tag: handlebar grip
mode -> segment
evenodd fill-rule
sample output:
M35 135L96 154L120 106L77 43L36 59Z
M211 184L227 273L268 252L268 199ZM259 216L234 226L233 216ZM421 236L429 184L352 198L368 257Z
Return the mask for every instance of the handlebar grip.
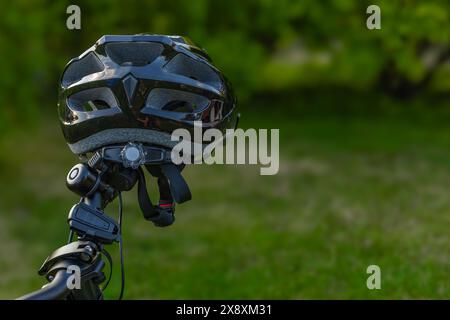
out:
M53 280L49 283L43 286L41 289L18 298L17 300L62 300L66 298L70 292L70 290L67 285L67 281L71 275L70 273L67 273L65 269L60 269L56 274Z

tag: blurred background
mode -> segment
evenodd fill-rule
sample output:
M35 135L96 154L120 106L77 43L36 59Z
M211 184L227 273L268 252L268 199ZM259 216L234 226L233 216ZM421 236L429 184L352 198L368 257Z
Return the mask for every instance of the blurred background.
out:
M279 128L281 161L278 176L259 176L259 166L190 166L184 171L194 197L192 202L178 206L176 225L166 229L157 229L140 217L135 191L126 195L124 228L126 285L125 297L131 299L332 299L365 298L369 299L450 298L450 5L448 1L277 0L103 1L19 1L1 1L0 31L0 298L13 298L44 284L36 272L47 255L67 240L67 212L78 199L65 188L65 174L78 160L68 149L60 131L56 109L59 76L67 62L91 46L104 34L160 33L185 35L202 46L233 83L238 96L242 128ZM368 290L366 268L372 264L380 265L382 273L382 290ZM66 9L72 3L81 7L81 30L68 30ZM368 30L366 9L372 3L381 7L381 30ZM116 261L114 277L107 294L108 299L117 297L119 290L118 247L110 249ZM107 212L114 216L117 210L112 206Z

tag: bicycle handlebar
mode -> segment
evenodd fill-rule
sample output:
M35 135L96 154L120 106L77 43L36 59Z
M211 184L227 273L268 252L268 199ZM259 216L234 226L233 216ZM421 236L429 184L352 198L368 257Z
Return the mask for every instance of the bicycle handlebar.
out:
M67 285L67 280L72 275L64 270L59 270L56 274L53 280L49 283L41 288L41 289L18 298L17 300L60 300L64 299L69 295L70 291Z

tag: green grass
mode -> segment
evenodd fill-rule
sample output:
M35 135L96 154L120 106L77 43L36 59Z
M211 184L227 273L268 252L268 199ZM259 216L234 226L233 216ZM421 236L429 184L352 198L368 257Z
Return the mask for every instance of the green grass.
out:
M387 117L367 114L347 115L293 112L289 117L278 109L263 115L257 110L244 111L242 123L243 127L280 128L281 160L279 175L273 176L259 176L259 166L190 166L184 172L193 192L193 201L178 206L176 225L166 229L157 229L143 219L138 209L135 190L125 196L124 242L127 283L125 297L131 299L265 299L333 299L450 298L450 125L438 117L433 121L420 121L420 116L410 116L407 109L396 115ZM53 118L29 132L20 132L4 137L0 159L0 298L12 298L43 285L36 271L47 254L65 242L67 237L66 215L71 205L78 200L64 186L66 172L77 161L65 145L56 122ZM371 264L380 265L382 272L382 290L369 291L366 287L366 267ZM108 299L118 296L119 284L117 245L111 249L116 260L114 280L107 292ZM114 205L108 212L116 215Z

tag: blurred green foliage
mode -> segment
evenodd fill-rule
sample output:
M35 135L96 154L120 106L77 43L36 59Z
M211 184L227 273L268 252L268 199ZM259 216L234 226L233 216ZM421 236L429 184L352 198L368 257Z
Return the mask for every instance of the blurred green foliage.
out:
M194 200L177 206L177 222L169 228L156 228L142 218L135 190L124 194L124 227L123 231L126 277L125 299L426 299L449 299L450 241L448 230L450 219L450 143L449 110L444 108L441 113L431 113L428 120L420 110L387 115L381 111L377 114L305 112L297 107L288 117L263 102L259 105L269 110L263 113L249 107L243 127L271 128L274 124L280 127L280 173L273 176L259 176L259 166L191 165L183 173L189 183ZM66 173L76 160L66 147L55 120L44 120L31 138L29 132L14 132L0 147L4 154L13 155L0 160L0 186L5 186L0 193L0 299L10 299L39 288L46 281L36 273L46 255L67 241L67 211L79 199L64 187ZM114 259L114 277L105 293L108 300L117 298L120 287L118 244L106 247ZM366 267L377 263L382 269L382 290L368 290L366 286ZM409 110L410 106L372 99L370 107L385 103L392 110ZM112 218L117 216L117 202L105 210ZM155 199L154 179L149 179L149 189Z
M450 68L444 64L450 54L450 3L445 0L395 0L362 1L358 0L297 0L227 0L115 1L77 1L82 13L82 30L69 31L66 27L66 9L73 1L19 0L15 1L2 1L0 28L0 127L6 129L8 124L28 123L38 115L41 109L53 111L56 103L58 77L66 62L81 53L104 34L133 34L142 32L186 35L207 49L215 62L228 76L234 85L240 100L245 102L260 92L282 92L304 87L343 86L360 90L381 89L395 95L408 96L412 93L425 90L446 90L450 88ZM374 3L381 7L381 30L367 30L366 25L366 7Z

